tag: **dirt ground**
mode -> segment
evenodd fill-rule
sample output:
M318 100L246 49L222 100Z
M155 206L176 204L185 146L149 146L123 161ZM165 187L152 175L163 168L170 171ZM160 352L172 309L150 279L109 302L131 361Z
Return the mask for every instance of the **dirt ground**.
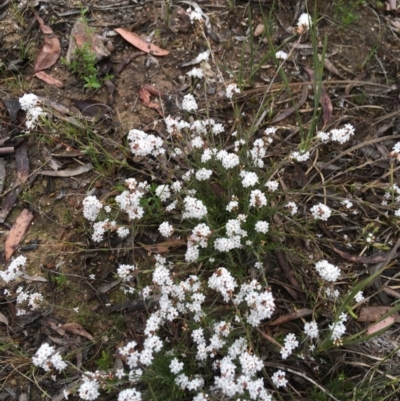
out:
M82 200L89 193L106 200L129 175L149 177L159 174L151 163L131 156L123 150L128 130L135 128L164 135L165 127L162 115L180 114L182 97L194 83L186 74L193 66L185 65L210 46L214 63L209 65L207 84L195 86L193 93L200 99L207 99L208 106L199 112L231 127L237 117L250 128L262 98L267 90L276 91L273 102L259 125L260 130L292 105L272 59L264 59L270 47L266 35L254 36L254 32L271 10L272 1L251 2L215 0L197 3L210 19L211 30L206 36L188 21L186 10L190 2L107 0L31 1L31 7L23 7L19 1L0 2L0 140L4 148L14 147L14 151L0 156L5 166L4 187L0 202L4 216L1 232L4 239L23 209L31 211L35 217L21 243L16 245L15 256L22 254L28 258L30 280L26 280L25 289L39 289L46 294L48 304L45 311L32 311L17 317L13 303L2 302L0 311L12 324L0 324L1 344L7 336L29 353L49 337L54 338L56 325L76 322L100 340L92 347L81 347L83 337L70 332L63 336L70 350L83 349L76 354L77 364L94 369L112 336L130 335L144 325L143 317L134 304L127 302L116 288L119 284L115 277L116 263L129 263L133 257L132 244L153 245L159 238L151 227L138 237L103 244L99 249L90 239L87 225L82 216ZM354 147L373 140L371 144L354 150L352 160L344 159L337 163L349 164L367 160L379 160L367 168L355 169L351 178L358 182L381 177L387 166L380 158L397 141L389 139L375 146L374 138L400 134L399 112L400 20L395 11L387 12L379 2L369 2L356 8L354 19L349 25L332 0L316 2L316 12L319 16L316 46L325 52L324 89L334 105L330 128L350 121L356 128ZM100 89L91 89L59 59L46 72L63 84L61 89L34 76L34 62L44 40L34 10L61 41L61 58L65 58L71 41L71 32L83 9L91 33L99 34L111 54L98 62ZM25 93L33 93L52 103L49 119L67 121L75 135L40 128L24 135L24 114L20 109L14 117L10 101L20 98ZM313 50L309 37L304 37L293 50L294 38L281 49L293 55L284 66L286 74L291 77L293 102L300 101L302 88L295 83L310 80L304 69L313 68ZM277 47L291 36L300 12L305 10L303 1L276 1L273 15L276 19L270 40ZM0 374L1 386L0 399L15 400L35 385L23 380L15 359L5 347ZM122 28L148 40L171 53L161 58L142 53L116 33L115 28ZM224 95L226 83L235 82L240 75L242 92L237 98L242 115L236 116ZM276 123L284 128L283 136L290 144L300 142L294 113ZM29 168L13 202L9 198L21 173L21 154L17 150L26 145ZM296 111L306 122L312 118L314 99L311 83L306 100ZM53 384L48 374L40 379L40 386L54 396L64 384ZM61 168L54 173L66 170L65 175L46 175L51 167L43 152L45 147ZM146 106L139 93L145 84L156 88L151 97L154 107ZM395 331L383 341L392 351L398 345ZM340 154L341 148L331 148L319 160L327 161ZM90 163L95 167L76 176L72 171ZM298 171L288 171L288 182L298 182ZM147 250L138 248L135 252L146 259ZM104 150L115 159L111 164L103 155ZM400 186L400 177L396 170L392 180ZM0 288L0 298L7 299L3 291L10 285ZM84 151L90 143L97 151ZM160 175L159 182L166 182L169 177ZM373 191L365 194L359 196L375 197ZM371 352L378 352L376 343ZM91 124L91 134L86 125Z

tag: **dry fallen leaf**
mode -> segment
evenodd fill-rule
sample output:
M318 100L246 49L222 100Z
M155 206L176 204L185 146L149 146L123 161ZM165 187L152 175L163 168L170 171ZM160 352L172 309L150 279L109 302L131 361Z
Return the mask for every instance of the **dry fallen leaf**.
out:
M58 329L60 329L79 335L88 339L92 341L94 341L94 337L83 328L83 326L77 323L68 323L58 327Z
M143 87L142 87L139 92L139 97L141 100L144 106L151 108L155 110L159 113L159 115L163 117L163 113L160 104L151 101L151 97L149 91Z
M62 87L63 89L64 85L62 82L43 71L39 71L35 73L35 75L36 77L49 84L57 87L61 89Z
M8 261L21 242L25 235L29 226L33 219L33 215L28 209L24 209L18 217L15 222L11 228L5 241L4 252L5 250L5 257L6 261Z
M389 328L395 321L396 320L392 317L389 317L382 320L382 321L369 327L367 331L367 333L368 335L373 334L381 330Z
M59 39L53 34L44 37L44 41L34 63L34 72L42 71L43 70L49 68L55 64L60 56L61 50Z
M253 35L255 36L253 37L257 37L261 35L262 35L265 29L265 25L263 24L258 24L255 29Z
M170 52L166 50L162 49L157 46L153 44L148 42L141 38L136 34L121 28L116 28L115 31L119 34L127 41L131 44L144 52L149 53L155 56L167 56Z
M182 239L173 239L160 243L152 245L143 245L143 248L149 252L157 254L160 254L168 252L171 248L177 248L186 244L186 241Z
M8 327L8 320L6 316L4 314L0 313L0 323L3 323L7 325Z
M91 171L93 169L93 165L91 163L87 163L89 164L82 165L76 168L67 169L63 170L56 171L50 170L40 171L39 174L47 176L60 177L70 177L83 174L84 173Z
M378 320L384 315L388 313L392 308L393 307L385 306L369 306L361 308L358 319L359 322L374 322ZM400 317L398 313L396 313L391 316L397 320L395 321L400 321Z

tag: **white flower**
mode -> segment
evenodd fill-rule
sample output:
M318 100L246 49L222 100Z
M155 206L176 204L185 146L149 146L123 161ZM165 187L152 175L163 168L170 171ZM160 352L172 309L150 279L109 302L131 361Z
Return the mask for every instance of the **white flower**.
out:
M294 202L289 202L284 206L289 209L292 216L293 216L297 213L298 209L297 204Z
M343 128L339 129L332 129L330 132L332 142L333 141L340 142L338 143L343 144L348 141L353 136L355 132L354 128L355 127L350 124L346 124Z
M27 260L25 256L21 255L20 255L11 262L6 270L2 271L1 269L0 272L0 278L7 283L8 283L14 280L22 275L24 271L24 270L21 268L25 266Z
M318 204L313 206L310 210L312 214L315 219L320 220L327 221L331 215L332 213L331 209L327 206L321 203Z
M208 180L211 176L213 172L214 171L205 168L201 168L203 169L198 170L195 175L196 179L200 181L204 181Z
M279 185L280 184L276 181L271 180L266 182L265 186L267 186L268 190L272 192L274 192L278 189Z
M163 237L169 238L172 234L174 231L174 227L168 222L164 222L159 226L158 230Z
M203 18L200 12L193 10L190 8L189 7L186 11L190 18L192 25L196 20L201 21Z
M359 291L355 296L354 298L357 303L363 301L365 299L362 291Z
M156 188L155 192L156 196L158 196L159 197L161 201L165 202L167 200L171 197L171 193L170 186L168 185L160 185Z
M204 76L203 72L201 68L194 67L193 69L188 72L187 71L187 75L192 77L202 79Z
M340 343L340 341L346 330L345 322L347 319L347 315L343 313L339 316L339 320L331 325L329 325L329 329L332 330L332 337L331 335L332 340L336 343Z
M204 144L204 143L200 136L197 136L191 140L191 144L194 149L202 149Z
M258 232L266 234L268 232L269 228L269 224L267 222L263 221L258 221L255 225L255 230Z
M262 207L267 205L267 200L265 194L263 193L259 190L252 190L250 194L250 203L249 201L250 207Z
M286 378L286 374L284 371L280 370L278 370L272 375L271 379L274 384L277 388L282 387L286 387L288 381Z
M118 227L117 231L117 235L121 238L125 238L129 235L130 231L128 228L122 227Z
M327 133L322 131L318 131L316 136L318 136L316 137L322 141L322 142L326 142L329 141L330 137L330 133Z
M221 150L216 154L216 158L221 161L224 168L227 169L231 169L240 164L239 156L234 153L229 153L225 150Z
M231 99L234 93L240 93L240 90L235 83L231 83L233 84L229 84L226 88L226 97L229 99Z
M204 217L207 213L207 209L206 207L201 200L199 200L191 196L187 196L184 200L184 209L182 214L182 218L187 219L193 218L196 219L200 219Z
M244 188L250 187L255 185L255 184L259 182L259 179L256 173L252 172L248 172L243 170L243 171L240 172L240 176L242 177L242 184Z
M32 94L26 94L19 98L19 102L22 110L27 111L34 107L35 107L38 102L38 98L36 95Z
M184 366L183 362L179 362L177 358L174 358L171 362L169 366L170 370L173 374L177 374L182 370Z
M352 208L353 207L353 203L347 199L345 199L340 202L340 203L346 207L348 209Z
M326 260L322 260L318 262L317 262L315 266L315 268L319 274L321 278L327 281L332 282L336 282L341 273L341 270L337 267L330 263Z
M234 290L237 286L237 284L235 280L229 271L223 267L221 267L210 277L208 281L208 285L210 288L220 292L226 302L230 302L229 301L233 294Z
M151 134L147 134L143 131L135 129L129 131L128 135L128 139L130 142L131 151L134 156L145 156L150 155L157 156L166 152L162 147L163 146L163 142L161 138L158 138Z
M79 397L84 400L91 401L97 399L100 394L99 391L99 383L95 380L85 380L81 385L78 392L79 392Z
M35 355L32 359L34 365L42 368L46 371L49 371L51 367L52 367L60 371L64 370L67 366L67 365L62 359L59 353L55 351L54 347L53 347L46 343L43 343L37 351Z
M82 201L83 207L83 214L86 219L90 221L95 221L98 216L98 215L103 207L102 203L95 197L97 196L88 196Z
M286 52L282 51L277 51L279 52L276 52L275 56L277 59L286 60L288 58L288 54Z
M294 348L298 347L299 343L296 339L295 334L291 333L289 333L285 338L284 343L284 347L280 350L281 356L282 354L282 359L287 359L288 356L293 352Z
M123 281L128 281L133 277L133 273L138 269L133 265L130 265L122 264L118 267L117 272L118 276L122 278Z
M207 248L208 239L212 233L210 227L203 223L200 223L193 229L191 235L189 236L188 243L189 246L197 245L203 248Z
M131 388L133 389L126 389L120 392L118 396L118 401L141 401L142 399L141 393L135 389Z
M192 94L188 94L186 95L185 95L182 101L182 109L189 112L197 110L198 108L197 102Z
M308 160L310 156L310 152L309 151L305 152L306 151L300 151L302 152L294 151L290 156L291 159L294 159L299 162L303 162Z
M237 200L234 200L230 201L226 207L226 210L230 212L233 210L237 210L239 207L239 202Z
M308 30L312 24L312 20L311 16L307 13L304 13L300 15L297 26L298 26L298 32L301 34L308 31Z
M312 321L313 322L306 322L304 326L304 330L305 334L311 338L317 338L319 334L318 326L316 322Z

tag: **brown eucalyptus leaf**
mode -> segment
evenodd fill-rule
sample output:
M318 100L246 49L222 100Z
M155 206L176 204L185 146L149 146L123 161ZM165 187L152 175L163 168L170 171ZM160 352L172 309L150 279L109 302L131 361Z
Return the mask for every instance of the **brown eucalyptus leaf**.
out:
M49 84L55 86L60 89L64 87L64 85L62 82L43 71L39 71L35 73L35 75L36 77Z
M59 39L53 34L43 38L44 42L38 54L34 63L34 72L36 73L45 69L49 68L55 64L60 56L61 52L61 48Z
M367 335L370 335L382 330L387 329L395 322L395 319L392 317L387 317L378 323L373 325L369 327L367 331Z
M167 56L170 52L166 50L160 48L152 43L148 42L141 38L136 34L121 28L116 28L115 31L120 35L127 41L134 46L146 53L149 53L155 56Z
M73 333L86 338L92 341L94 341L94 337L83 328L83 326L77 323L68 323L58 327L58 329L65 330L65 331Z
M384 315L388 313L393 308L389 306L365 306L367 307L362 307L359 314L358 319L359 322L374 322L378 320ZM392 315L392 316L396 321L400 321L400 315L397 313Z
M28 229L28 228L34 217L32 213L28 210L24 209L20 214L11 228L9 232L5 241L4 251L5 253L5 260L8 261L18 247L20 243L23 239Z
M159 254L166 253L170 251L170 248L177 248L186 245L186 241L182 239L173 239L160 243L152 245L142 245L144 249L151 253Z

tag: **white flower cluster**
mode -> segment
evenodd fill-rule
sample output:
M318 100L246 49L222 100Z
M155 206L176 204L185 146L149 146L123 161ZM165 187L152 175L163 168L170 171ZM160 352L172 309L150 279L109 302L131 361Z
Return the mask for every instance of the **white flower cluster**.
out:
M312 20L311 16L308 13L304 13L300 15L297 26L297 32L300 34L302 34L308 31L312 24Z
M276 52L275 56L277 59L286 60L287 60L288 56L289 55L285 52L283 51L280 51Z
M201 13L197 11L190 8L189 7L186 11L187 15L189 15L192 25L195 21L202 21L203 18Z
M291 333L290 333L288 334L287 334L284 340L284 345L281 349L280 352L282 356L282 359L287 359L287 357L291 355L294 349L298 347L299 343L296 339L295 334Z
M202 219L208 213L207 208L203 203L202 201L195 198L191 196L186 196L183 201L184 205L184 209L182 213L182 218L185 219Z
M138 183L134 178L130 178L125 181L125 185L129 190L124 191L114 199L116 200L121 210L126 212L131 220L139 219L143 217L144 209L140 205L140 200L148 190L149 186L146 181Z
M315 266L315 268L319 274L321 278L325 280L331 282L336 282L341 273L340 269L327 261L328 260L322 260L318 262L317 262Z
M229 100L230 99L232 98L234 93L240 94L240 90L237 85L238 84L233 83L231 84L229 84L226 88L226 96Z
M280 184L276 181L274 180L270 180L268 181L267 181L265 185L268 189L269 191L274 192L278 189L279 185Z
M158 186L155 191L156 196L159 197L162 202L164 202L168 200L172 195L170 187L168 184L164 184Z
M208 280L208 286L218 292L222 295L225 302L229 302L233 295L234 291L237 286L236 281L228 270L224 267L220 267Z
M304 326L304 333L311 338L316 338L319 336L319 332L317 323L314 321L310 322L306 322Z
M249 203L250 207L255 207L259 208L267 205L267 199L264 193L257 189L252 191L251 190Z
M134 274L137 270L137 268L133 265L120 264L117 270L117 275L124 281L128 281L132 279Z
M100 212L103 207L103 204L98 200L96 196L88 196L82 201L83 207L83 214L86 219L92 222L94 222L97 218Z
M94 374L92 378L89 373L86 374L89 376L83 376L83 382L80 386L78 392L80 398L86 401L92 401L98 398L100 394L99 390L100 386L99 382L95 379Z
M350 124L345 124L344 128L338 129L333 129L329 132L328 133L321 131L320 130L317 134L317 138L319 138L322 142L326 142L330 141L337 142L341 144L348 142L355 132L354 126Z
M192 112L198 109L198 106L196 101L193 95L189 93L190 94L185 95L182 101L182 109L189 112Z
M357 303L363 301L365 298L362 291L359 291L355 296L354 298Z
M162 236L168 238L172 235L174 231L174 227L168 222L164 222L159 226L158 230Z
M291 201L292 202L289 202L284 206L289 209L292 216L295 216L293 215L297 214L298 210L297 204L295 202Z
M204 76L203 70L201 68L195 67L193 69L188 72L187 73L188 76L195 78L202 79Z
M267 138L268 143L272 144L271 143L273 142L273 138L272 136L274 135L278 128L274 127L269 127L265 129L264 134Z
M49 371L52 367L60 372L67 367L67 363L63 361L61 356L53 347L46 343L43 343L37 351L35 355L32 359L34 365L42 368L46 371Z
M261 139L256 139L253 144L253 148L249 151L249 156L255 167L262 168L264 167L264 162L263 160L266 156L266 149L264 141Z
M134 156L146 156L150 155L157 156L165 153L165 149L163 147L163 142L161 138L158 138L151 134L146 134L143 130L131 129L128 134L128 140L130 141L130 145L131 151Z
M221 161L222 165L226 170L231 169L239 165L240 161L238 156L234 153L230 153L224 150L220 150L216 155L216 159Z
M310 152L308 151L294 151L290 156L290 158L295 160L299 162L303 162L307 161L310 157Z
M255 230L258 232L265 234L268 232L269 228L269 224L267 222L263 221L258 221L255 225Z
M188 262L193 262L197 260L199 256L199 248L206 248L208 244L208 240L212 232L210 228L205 223L199 224L193 229L191 234L188 239L187 247L187 251L184 259Z
M19 102L22 110L26 111L26 120L25 125L29 130L37 126L38 121L41 116L46 116L46 112L39 106L37 105L39 101L37 96L33 94L26 94L20 98L19 97Z
M19 308L24 304L25 304L33 310L39 310L44 299L43 295L41 293L37 292L32 293L28 291L23 291L23 287L18 287L16 291L17 296L16 301L17 307L18 305L17 315L20 316L25 314L27 312L23 309Z
M222 252L228 252L232 250L232 249L236 249L241 247L241 239L248 235L246 231L241 228L241 222L245 220L245 218L243 215L239 215L237 219L230 219L226 224L226 229L227 237L223 237L217 238L214 242L214 247L217 251Z
M280 370L278 370L272 375L271 379L273 383L277 388L282 387L286 387L288 381L286 378L286 374L284 371Z
M314 218L318 220L327 221L331 215L332 214L332 210L327 206L321 203L318 204L313 206L310 210Z
M9 265L6 270L2 271L0 271L0 278L7 283L11 282L19 277L23 274L24 270L20 268L25 266L27 259L22 255L20 255L12 261Z
M347 315L343 312L339 317L338 321L329 326L329 328L332 332L332 333L331 337L335 344L340 344L341 339L345 333L346 332L346 328L345 323L347 320Z
M242 184L244 188L252 187L253 186L259 182L259 179L256 173L254 172L249 172L242 170L239 175L242 177Z

